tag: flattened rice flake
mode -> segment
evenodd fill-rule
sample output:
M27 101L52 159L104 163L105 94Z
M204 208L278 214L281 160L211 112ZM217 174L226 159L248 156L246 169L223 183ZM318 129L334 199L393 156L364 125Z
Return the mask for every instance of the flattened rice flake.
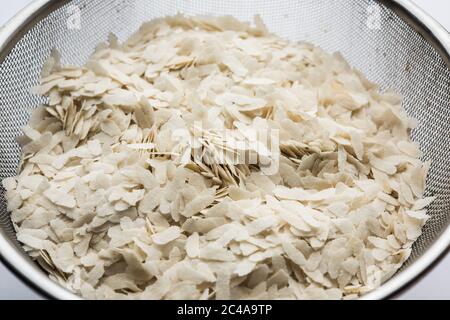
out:
M43 67L41 84L32 91L48 98L49 103L36 109L18 141L22 146L22 162L19 176L5 179L2 183L18 238L25 250L49 272L51 277L81 296L91 299L355 299L375 289L394 274L406 260L428 217L426 210L436 198L423 196L430 162L422 163L420 147L409 138L414 124L401 107L401 97L392 93L383 94L338 54L331 55L310 44L290 42L268 32L260 17L255 17L254 25L241 22L230 16L220 17L178 15L148 22L122 45L114 35L97 49L85 66L61 66L58 52L54 52ZM263 169L278 158L278 170L269 174ZM254 134L259 130L270 132L270 143Z

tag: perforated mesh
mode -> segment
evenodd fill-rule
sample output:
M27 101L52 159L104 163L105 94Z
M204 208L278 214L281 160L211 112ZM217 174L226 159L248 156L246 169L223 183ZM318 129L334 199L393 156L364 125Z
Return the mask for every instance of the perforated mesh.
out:
M271 31L292 40L305 40L318 45L329 51L341 51L352 65L359 69L372 80L380 84L383 90L390 88L404 95L406 108L409 114L418 120L419 124L412 137L421 144L425 160L433 160L428 182L427 194L438 196L428 212L433 217L425 227L424 233L415 246L408 264L414 263L448 226L450 215L450 140L449 136L450 112L450 71L437 51L421 36L391 9L372 0L305 0L299 1L245 0L179 0L175 1L151 0L74 0L50 13L21 38L0 66L0 179L14 175L19 161L19 148L14 139L20 134L20 128L27 122L31 110L45 100L29 93L29 89L37 83L42 65L54 46L61 52L64 63L79 64L85 61L98 43L105 40L110 31L123 40L139 27L142 22L155 18L180 12L191 14L230 14L244 20L251 20L255 14L260 14ZM4 190L0 190L0 226L14 240L14 234L3 197ZM68 7L74 5L81 9L81 30L68 30L67 21L71 12ZM370 18L374 18L379 8L381 29L370 27Z

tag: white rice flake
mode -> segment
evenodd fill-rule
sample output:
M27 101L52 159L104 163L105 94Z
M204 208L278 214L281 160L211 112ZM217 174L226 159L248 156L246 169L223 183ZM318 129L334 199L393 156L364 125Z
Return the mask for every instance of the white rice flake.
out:
M3 179L2 186L17 236L25 251L66 288L87 299L222 299L226 300L283 299L356 299L377 288L394 275L411 253L411 249L429 218L428 210L436 197L424 197L430 162L422 162L420 146L409 138L413 122L402 109L402 98L393 93L383 93L348 64L340 53L330 54L312 44L289 41L269 32L259 16L251 24L229 16L185 16L180 14L147 22L123 44L111 33L107 43L100 44L84 66L65 66L56 51L45 64L40 85L33 89L47 104L35 108L18 141L22 148L21 163L17 176Z
M152 238L153 242L158 245L164 245L169 243L175 240L180 237L181 233L181 229L180 228L175 226L176 227L171 227L167 229L160 233L153 235Z

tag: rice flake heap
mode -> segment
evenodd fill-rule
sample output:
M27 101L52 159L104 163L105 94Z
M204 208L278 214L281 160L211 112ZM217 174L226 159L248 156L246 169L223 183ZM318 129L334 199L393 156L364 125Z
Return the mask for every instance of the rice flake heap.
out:
M48 104L37 107L19 142L22 146L22 160L19 176L3 181L11 217L23 248L60 284L87 299L353 299L374 290L391 277L405 262L428 217L425 209L434 199L423 197L429 163L422 163L419 146L409 139L415 123L402 108L402 98L391 92L383 93L337 54L329 54L311 44L291 42L269 33L258 16L253 26L230 17L176 16L150 21L123 44L112 34L107 44L100 44L85 66L62 66L58 54L54 53L44 66L41 83L33 92L48 98ZM258 129L279 133L279 147L274 151L247 132ZM279 158L279 171L269 175L261 173L263 159ZM221 163L216 160L228 153L253 156L256 162L235 164L227 156ZM199 157L192 157L194 149L202 151Z

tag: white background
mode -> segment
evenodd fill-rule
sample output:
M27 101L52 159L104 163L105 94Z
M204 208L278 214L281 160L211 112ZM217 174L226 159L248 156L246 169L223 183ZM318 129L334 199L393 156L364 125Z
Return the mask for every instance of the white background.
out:
M430 273L415 285L409 289L398 298L403 299L450 299L450 255L445 259ZM14 277L5 267L0 264L0 299L38 299L40 297ZM446 0L413 0L420 6L449 30L450 30L450 1ZM13 1L8 1L8 4L3 3L0 12L0 26L10 19L18 11L32 0L15 0Z

